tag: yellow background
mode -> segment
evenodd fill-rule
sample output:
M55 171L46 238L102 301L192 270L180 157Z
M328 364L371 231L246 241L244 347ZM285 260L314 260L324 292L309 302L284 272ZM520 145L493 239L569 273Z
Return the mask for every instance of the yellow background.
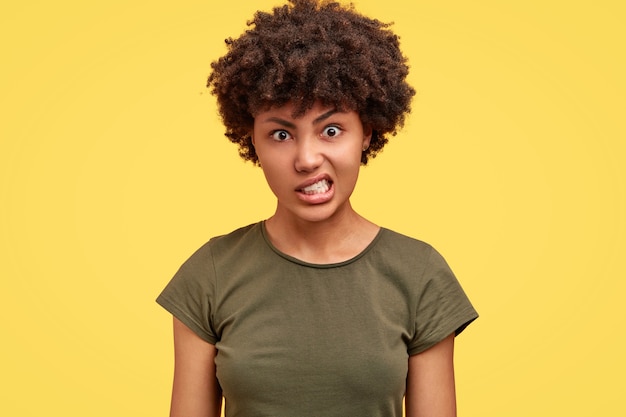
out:
M238 160L235 147L223 137L212 98L204 88L210 62L224 52L223 38L240 34L254 10L275 5L274 0L234 1L44 1L4 2L0 9L0 258L0 322L2 339L0 365L0 414L7 416L154 416L167 414L172 366L170 317L152 301L183 260L208 238L271 215L274 203L259 170ZM418 92L407 127L363 173L353 200L357 209L375 222L433 243L446 256L482 316L457 341L459 416L624 416L625 351L626 147L625 111L624 8L621 1L462 1L356 0L358 10L384 21L394 21L412 68L411 81Z

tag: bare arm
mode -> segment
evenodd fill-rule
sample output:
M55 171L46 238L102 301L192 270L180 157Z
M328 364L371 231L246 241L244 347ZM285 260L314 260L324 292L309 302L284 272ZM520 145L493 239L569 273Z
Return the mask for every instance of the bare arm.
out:
M170 417L219 417L221 410L221 391L216 376L214 359L216 354L215 346L203 340L179 320L174 317L174 331L175 365Z
M409 363L406 392L406 417L456 417L456 402L453 359L454 335L451 335L434 346L421 353L409 357Z

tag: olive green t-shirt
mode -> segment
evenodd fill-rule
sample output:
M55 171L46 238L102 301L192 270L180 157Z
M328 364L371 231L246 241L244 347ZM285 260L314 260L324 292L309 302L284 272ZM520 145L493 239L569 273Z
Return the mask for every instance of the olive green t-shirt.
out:
M409 356L424 351L454 332L459 333L478 316L444 259L430 245L383 228L364 251L348 261L323 265L306 263L278 251L270 242L261 222L212 239L186 261L156 301L206 341L217 346L216 372L225 400L227 417L382 416L401 416Z

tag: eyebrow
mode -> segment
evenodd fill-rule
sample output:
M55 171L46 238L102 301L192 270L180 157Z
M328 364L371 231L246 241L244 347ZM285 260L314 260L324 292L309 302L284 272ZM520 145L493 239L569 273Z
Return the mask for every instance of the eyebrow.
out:
M276 117L271 117L267 119L266 118L265 122L274 122L291 129L295 129L295 124L283 119ZM313 125L318 124L330 117L339 111L335 107L319 116L313 120Z

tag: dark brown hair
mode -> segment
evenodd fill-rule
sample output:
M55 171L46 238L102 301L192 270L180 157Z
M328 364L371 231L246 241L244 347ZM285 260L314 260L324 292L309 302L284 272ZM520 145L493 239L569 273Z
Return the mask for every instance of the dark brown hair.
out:
M403 124L405 115L410 112L410 101L415 92L406 82L408 71L407 61L399 49L399 37L389 30L390 25L361 15L351 6L343 6L336 2L309 0L289 0L289 4L274 9L272 13L257 11L249 23L250 29L236 39L226 38L228 53L211 64L212 69L207 85L217 97L219 111L226 129L225 135L233 142L239 145L239 153L244 159L259 164L251 139L255 113L273 106L280 106L292 101L296 106L296 116L301 115L317 101L339 109L357 111L364 125L374 129L370 145L362 155L362 164L366 164L369 157L374 157Z

